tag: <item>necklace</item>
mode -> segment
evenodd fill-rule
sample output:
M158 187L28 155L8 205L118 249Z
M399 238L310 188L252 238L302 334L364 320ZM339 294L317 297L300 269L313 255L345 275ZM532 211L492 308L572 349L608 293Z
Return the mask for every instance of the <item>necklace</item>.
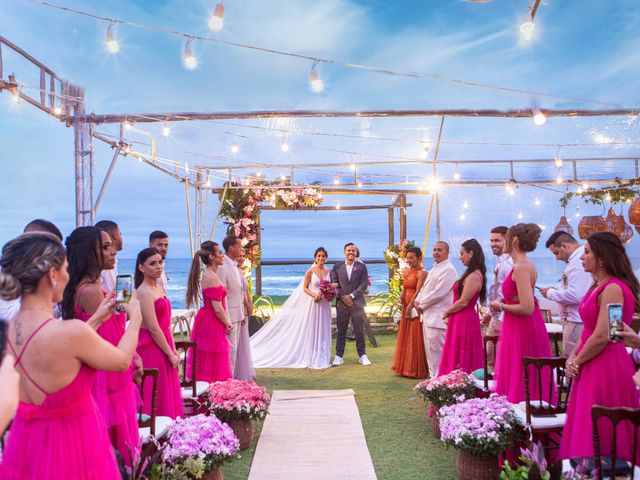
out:
M601 285L609 279L612 277L605 276L601 279L596 279L596 286L600 286Z

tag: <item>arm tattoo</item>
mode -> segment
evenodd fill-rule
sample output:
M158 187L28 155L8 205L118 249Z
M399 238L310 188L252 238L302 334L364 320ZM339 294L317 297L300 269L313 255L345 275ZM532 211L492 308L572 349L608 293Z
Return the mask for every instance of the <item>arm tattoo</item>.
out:
M23 341L22 334L22 325L20 320L18 316L14 321L14 324L16 339L15 343L17 347L18 346L22 345Z

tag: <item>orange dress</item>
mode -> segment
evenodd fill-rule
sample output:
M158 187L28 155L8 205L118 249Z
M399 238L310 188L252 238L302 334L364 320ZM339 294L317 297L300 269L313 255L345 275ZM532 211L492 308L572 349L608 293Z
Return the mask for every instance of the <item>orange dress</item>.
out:
M412 298L416 292L419 270L411 268L406 272L403 282L405 293L395 350L394 358L392 364L392 369L399 375L412 378L426 378L428 374L427 362L423 338L423 329L419 317L409 319L410 312L407 309L407 301Z

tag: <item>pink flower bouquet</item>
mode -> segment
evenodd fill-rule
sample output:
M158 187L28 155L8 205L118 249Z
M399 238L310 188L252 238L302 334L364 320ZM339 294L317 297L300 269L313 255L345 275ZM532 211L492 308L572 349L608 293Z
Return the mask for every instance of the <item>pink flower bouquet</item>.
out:
M239 448L239 442L231 428L214 416L200 414L195 416L184 419L179 418L169 427L166 446L162 451L163 464L159 466L156 472L162 478L199 478L205 473L218 467L225 461L235 456Z
M336 287L328 280L321 280L319 284L319 289L322 299L330 302L336 298L338 292Z
M213 414L224 421L242 418L247 419L264 419L268 411L268 407L270 402L270 397L265 388L254 383L232 379L211 383L207 390L205 404L209 412Z
M455 370L447 374L431 379L425 380L417 384L414 388L420 396L429 401L433 407L439 408L445 406L461 402L474 397L475 393L474 383L469 374L461 370Z
M495 456L513 446L520 437L521 433L515 412L506 397L493 394L487 398L475 398L441 408L438 413L440 420L441 440L446 444L473 454L486 457Z

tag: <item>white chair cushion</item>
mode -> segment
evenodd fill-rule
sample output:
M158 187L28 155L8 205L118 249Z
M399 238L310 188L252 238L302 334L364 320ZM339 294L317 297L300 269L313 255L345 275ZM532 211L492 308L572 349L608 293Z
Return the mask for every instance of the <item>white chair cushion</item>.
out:
M196 397L199 397L205 393L209 387L209 383L201 381L196 381ZM193 391L192 387L185 387L181 389L182 400L191 399Z
M164 437L167 433L169 426L173 423L173 419L169 417L161 416L156 416L156 434L155 438L158 440ZM142 439L143 443L148 443L150 440L150 427L139 428L139 433Z
M563 325L552 323L545 323L545 326L548 333L561 333L563 330Z
M472 375L471 378L473 379L474 385L477 389L482 390L484 390L484 381L476 378L476 377ZM495 382L494 380L490 380L489 379L488 384L489 391L493 391L495 388Z
M531 429L554 428L559 428L564 426L566 422L566 413L549 416L531 416ZM526 402L521 402L518 404L514 404L514 410L520 425L527 426L526 409Z

